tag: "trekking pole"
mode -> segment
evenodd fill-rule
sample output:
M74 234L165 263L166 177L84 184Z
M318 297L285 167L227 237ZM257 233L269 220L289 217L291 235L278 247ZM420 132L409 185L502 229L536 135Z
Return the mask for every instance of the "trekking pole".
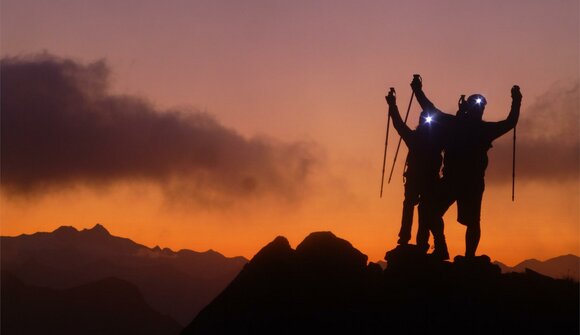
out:
M395 165L400 147L402 139L402 137L400 137L398 143L396 151L390 173L388 181L388 183L390 183ZM406 124L410 110L414 96L414 91L412 91L411 97L409 102L407 111L405 116L404 123ZM416 74L413 75L414 79L421 79L420 75Z
M513 147L512 166L512 202L514 202L515 196L515 173L516 153L516 128L514 125L513 138Z
M514 125L513 138L513 147L512 154L513 152L512 159L512 202L515 201L515 174L516 154L516 125ZM519 94L519 86L515 85L514 85L512 89L512 93L515 89ZM521 98L521 93L520 95L520 100Z
M390 123L390 116L388 112L387 115L387 122L386 137L385 141L384 152L382 168L382 174L381 183L380 194L380 198L382 198L384 181L385 168L386 160L387 148L389 135ZM394 94L395 96L395 91L393 87L390 88L390 93Z

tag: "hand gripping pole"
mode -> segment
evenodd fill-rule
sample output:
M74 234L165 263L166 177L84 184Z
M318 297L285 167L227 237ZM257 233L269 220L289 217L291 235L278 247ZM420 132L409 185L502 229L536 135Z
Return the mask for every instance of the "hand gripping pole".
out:
M388 112L387 115L387 122L386 137L385 141L384 152L382 168L382 174L381 183L380 194L380 198L382 198L384 181L386 158L388 142L390 125L390 116ZM395 91L393 87L391 87L389 91L393 93L394 96L395 92Z
M402 139L402 137L400 137L398 143L396 151L391 169L388 181L389 184L391 181L395 165L400 147ZM410 110L414 96L414 91L412 91L411 97L409 102L407 111L405 116L404 123L406 124ZM420 81L420 75L416 74L413 75L414 78L418 78Z

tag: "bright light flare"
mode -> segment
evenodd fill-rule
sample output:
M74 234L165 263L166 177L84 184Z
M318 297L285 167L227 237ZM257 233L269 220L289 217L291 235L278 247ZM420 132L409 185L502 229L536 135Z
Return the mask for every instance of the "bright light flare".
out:
M474 101L478 104L481 104L482 103L482 99L480 98L478 98Z
M433 119L431 116L429 116L425 117L426 124L427 123L431 123Z

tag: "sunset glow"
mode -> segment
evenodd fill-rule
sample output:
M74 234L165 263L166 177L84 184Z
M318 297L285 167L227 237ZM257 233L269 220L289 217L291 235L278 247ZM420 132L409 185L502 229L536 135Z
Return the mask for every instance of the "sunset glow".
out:
M100 222L112 233L146 245L203 251L213 249L227 256L251 256L278 235L286 236L294 247L312 231L332 231L377 262L396 245L403 199L403 167L407 150L402 144L390 185L385 181L382 199L379 192L387 112L385 97L389 87L396 87L400 113L406 112L411 95L410 83L415 73L421 74L424 91L438 108L455 116L458 96L480 93L486 98L484 121L505 120L511 106L510 89L519 84L524 99L517 129L517 168L515 202L511 202L512 132L496 140L490 150L482 214L482 237L478 252L510 265L528 258L544 259L565 254L580 254L579 1L422 1L170 1L69 1L3 0L1 14L2 82L10 75L39 87L11 85L10 96L2 96L2 151L17 157L14 167L2 165L2 189L0 195L1 234L10 236L53 230L62 225L89 228ZM36 120L28 123L16 116L30 133L11 134L4 110L6 100L18 96L30 107L20 113ZM457 223L455 206L445 215L445 232L451 256L463 254L465 228ZM43 86L63 89L58 96L48 95L34 113ZM398 135L391 129L387 159L389 168L394 157ZM407 124L413 129L418 125L419 105L413 100ZM34 66L40 66L46 75L26 81Z

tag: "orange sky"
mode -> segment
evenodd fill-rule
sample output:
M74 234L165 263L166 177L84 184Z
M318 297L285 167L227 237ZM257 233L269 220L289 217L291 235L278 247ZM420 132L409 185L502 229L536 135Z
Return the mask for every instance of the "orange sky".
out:
M281 143L306 142L318 160L305 182L291 189L299 195L288 199L282 188L259 197L241 198L221 207L206 206L185 195L167 194L165 180L126 178L102 185L79 183L23 196L2 190L0 212L2 236L51 230L63 224L83 228L102 222L114 235L125 236L143 244L202 250L211 248L230 256L241 255L250 257L278 234L286 236L295 247L310 231L331 230L377 261L396 244L403 194L401 172L406 149L400 153L397 170L382 199L378 198L386 118L385 89L396 86L401 110L405 109L411 92L408 85L414 72L423 75L425 92L440 109L454 113L459 94L483 93L488 99L485 120L502 120L509 111L511 85L520 84L524 97L518 137L523 150L519 165L515 204L510 201L511 133L496 142L491 150L482 218L482 238L478 252L511 265L525 258L544 259L568 253L580 254L578 157L552 156L557 148L549 147L563 141L578 149L579 6L577 1L403 1L397 2L375 1L171 1L69 1L57 2L6 0L2 1L2 56L24 56L44 51L86 64L104 58L111 72L109 93L131 95L147 100L160 112L171 108L204 111L214 116L223 125L249 139L258 137ZM446 215L446 234L452 256L463 253L464 228L455 222L455 206ZM411 113L411 124L415 124L418 113L416 104ZM389 146L388 161L393 159L395 145Z

